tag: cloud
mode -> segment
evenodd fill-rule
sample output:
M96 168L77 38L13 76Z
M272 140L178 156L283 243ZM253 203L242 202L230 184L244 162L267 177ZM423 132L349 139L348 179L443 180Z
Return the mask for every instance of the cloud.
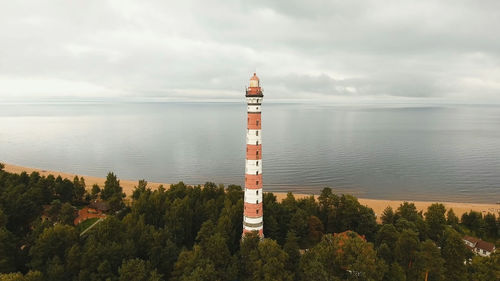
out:
M18 96L23 98L78 97L129 97L174 99L239 100L252 72L257 71L263 82L267 97L278 100L312 100L321 102L336 98L352 100L386 97L428 100L441 99L451 101L500 102L500 41L495 27L500 26L500 2L482 0L479 4L468 1L329 1L322 0L306 1L223 1L219 0L193 1L61 1L6 1L0 11L0 81L0 99Z

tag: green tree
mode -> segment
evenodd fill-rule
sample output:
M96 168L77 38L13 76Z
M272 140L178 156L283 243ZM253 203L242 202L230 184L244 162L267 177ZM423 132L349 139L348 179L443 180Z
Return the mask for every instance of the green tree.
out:
M140 259L136 258L123 261L122 266L118 269L119 275L119 281L146 281L154 279L155 280L161 280L162 276L157 273L156 270L151 269L148 263Z
M140 195L143 193L148 191L147 186L147 181L143 179L141 180L139 180L138 184L134 189L132 195L132 199L136 200L139 199ZM149 191L150 193L150 190Z
M123 193L122 187L120 186L120 182L115 174L111 172L109 172L106 179L103 190L101 192L101 198L105 200L107 200L114 196L114 195L121 198L124 194Z
M0 227L0 273L4 273L11 272L16 270L16 256L18 256L18 249L16 244L16 240L15 236L4 227Z
M445 215L446 211L444 204L434 203L428 207L427 211L425 214L425 220L428 226L428 233L430 238L435 241L439 241L443 235L445 227L446 221Z
M446 280L450 280L457 281L466 280L465 268L464 263L466 259L466 255L467 251L466 247L459 233L452 229L447 229L443 240L442 249L442 256L445 261L444 266Z
M93 199L97 199L101 191L101 190L98 184L94 184L92 187L91 192L91 198Z
M79 178L78 176L75 176L73 180L73 187L74 185L73 192L73 196L72 201L75 202L81 202L85 193L86 187L86 185L83 177Z
M396 228L391 224L384 224L377 233L376 236L375 245L379 246L382 244L391 245L393 250L400 235Z
M43 275L41 272L37 271L30 271L24 275L22 273L18 272L14 273L0 274L0 281L42 281L44 280Z
M412 269L415 260L419 249L419 241L418 234L411 230L403 230L399 236L395 246L395 256L400 265L404 268L407 273Z
M314 216L310 216L308 220L308 226L309 230L308 237L308 242L307 244L311 246L316 244L320 241L322 237L324 232L324 228L322 223L320 219L318 217Z
M385 274L383 280L384 281L406 281L406 274L404 270L398 263L395 262L391 264L388 270Z
M468 268L468 272L469 276L468 280L478 281L489 280L500 280L500 252L496 251L495 253L492 253L490 257L486 257L474 256Z
M41 235L39 236L30 250L30 256L32 257L31 264L34 270L39 270L43 272L46 270L49 262L54 262L54 266L57 265L57 260L52 260L55 256L60 261L64 260L67 252L72 246L78 242L78 235L75 228L65 225L58 224L53 227L45 229Z
M304 210L300 209L298 209L292 217L290 221L289 230L294 232L297 236L299 239L299 244L301 244L301 246L305 246L307 242L307 238L309 233L308 216L308 215Z
M333 236L329 235L324 235L320 243L305 253L301 260L301 276L304 278L312 278L313 276L311 269L318 272L320 280L380 280L383 274L382 267L377 258L372 244L367 242L354 232L350 231Z
M388 206L387 206L384 210L381 216L382 225L383 224L393 224L394 222L394 213L392 207Z
M496 240L499 236L499 227L497 224L496 218L494 214L489 213L484 216L484 227L485 237L486 237L492 240Z
M457 227L459 223L459 219L458 218L455 214L452 208L450 208L447 213L447 224L455 228L456 227Z
M243 264L241 275L243 280L264 280L268 281L275 280L281 281L288 280L293 280L293 273L287 270L288 255L279 246L274 240L268 239L263 239L262 242L254 232L250 234L246 235L241 244L241 260Z
M74 224L74 220L76 217L76 210L72 205L68 203L65 203L61 205L61 206L59 214L59 221L64 224L72 225Z
M468 228L470 230L476 235L481 237L482 235L482 231L484 222L482 216L483 215L479 212L471 211L468 213L464 213L462 216L461 220L462 224Z
M426 240L420 244L420 249L415 263L418 271L418 280L424 280L422 279L429 280L438 281L444 279L444 269L443 265L445 260L441 256L440 249L436 246L434 242L430 240Z
M405 202L403 202L397 210L395 214L397 220L400 216L410 222L416 222L418 219L418 213L416 207L413 203Z
M298 268L300 261L301 256L298 241L298 239L294 232L289 231L287 235L286 241L283 247L283 249L288 256L288 260L286 268L288 271L293 272L297 273Z

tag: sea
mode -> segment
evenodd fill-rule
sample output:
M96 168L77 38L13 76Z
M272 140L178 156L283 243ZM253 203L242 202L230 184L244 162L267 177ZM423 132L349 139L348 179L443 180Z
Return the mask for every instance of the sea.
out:
M263 183L265 191L317 194L325 187L331 187L337 193L348 193L362 198L493 203L500 202L500 106L490 105L333 105L302 103L283 104L270 102L262 106ZM79 174L103 177L111 170L123 179L145 179L149 181L172 183L182 181L188 184L202 184L208 181L220 184L243 184L245 167L246 106L245 102L81 102L0 103L0 162Z

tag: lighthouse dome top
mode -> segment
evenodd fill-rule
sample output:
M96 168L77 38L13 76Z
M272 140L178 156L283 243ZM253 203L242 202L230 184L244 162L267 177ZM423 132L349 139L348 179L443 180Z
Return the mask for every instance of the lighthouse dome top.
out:
M259 79L257 75L256 74L255 72L252 77L250 79L250 87L259 87Z

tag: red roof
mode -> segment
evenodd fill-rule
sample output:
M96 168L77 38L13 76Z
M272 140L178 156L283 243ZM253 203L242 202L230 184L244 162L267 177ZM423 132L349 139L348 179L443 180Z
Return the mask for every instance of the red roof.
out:
M493 252L495 248L495 245L491 243L481 240L481 239L469 236L464 236L464 238L463 239L472 243L473 245L474 243L474 247L479 249L488 251L489 252Z
M476 249L477 248L488 251L489 252L493 252L495 248L494 244L490 243L485 241L479 240L476 245Z

